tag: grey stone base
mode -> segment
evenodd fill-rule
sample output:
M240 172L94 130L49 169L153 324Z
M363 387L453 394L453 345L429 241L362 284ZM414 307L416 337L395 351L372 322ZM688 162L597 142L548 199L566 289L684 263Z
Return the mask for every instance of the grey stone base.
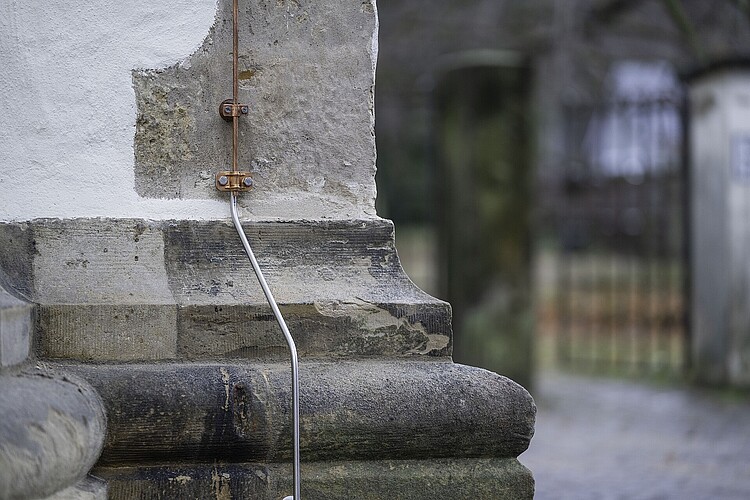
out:
M438 458L516 457L527 448L533 432L535 405L527 392L511 380L487 371L443 361L414 360L302 361L300 369L301 448L305 461L390 460ZM290 367L285 363L259 364L237 362L201 364L85 365L65 364L65 369L87 380L101 395L108 413L108 432L99 465L111 465L175 463L264 463L285 462L291 455L290 406Z
M524 500L534 498L534 481L530 472L514 458L499 459L451 459L324 462L301 463L302 497L306 500L458 500L463 499L482 500ZM291 467L287 464L218 464L208 465L99 468L95 472L109 482L111 500L191 498L278 500L291 493Z
M96 399L100 414L83 421L98 425L90 438L100 439L68 462L54 458L53 466L67 465L64 477L52 469L39 479L38 498L61 491L82 479L96 461L94 473L109 482L110 498L208 498L277 499L289 494L291 445L290 372L287 351L234 230L226 221L154 221L107 219L41 220L0 226L0 264L15 293L34 303L33 352L49 365L89 382L69 412ZM527 448L533 432L535 405L521 386L497 374L451 362L450 306L421 292L402 271L393 243L393 227L386 220L372 219L357 221L254 222L246 224L247 233L300 349L300 405L304 498L411 499L525 499L533 496L533 477L515 458ZM15 426L32 422L37 415L12 415L26 393L0 392L2 414ZM0 417L0 437L22 435L22 431L5 430ZM0 478L8 483L17 474L4 471L0 460ZM106 437L101 409L101 401L107 414ZM45 400L57 401L61 395L45 393ZM24 408L37 409L33 396ZM13 468L26 462L10 457Z
M203 360L234 358L272 359L287 349L233 226L226 221L150 221L131 219L42 220L21 223L0 223L0 266L16 292L36 304L35 351L39 357L104 362ZM355 221L248 222L243 225L269 284L295 338L301 356L316 357L389 356L449 356L451 351L450 306L420 291L402 271L394 245L392 224L379 218Z
M101 400L91 386L67 373L48 369L42 365L20 366L13 374L7 371L0 375L0 499L43 498L56 493L61 493L82 479L98 459L104 441L106 420ZM56 497L52 498L90 498L86 497Z

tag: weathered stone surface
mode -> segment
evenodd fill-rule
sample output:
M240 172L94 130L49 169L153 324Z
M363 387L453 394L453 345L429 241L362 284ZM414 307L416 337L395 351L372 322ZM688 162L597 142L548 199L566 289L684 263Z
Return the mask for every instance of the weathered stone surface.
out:
M12 241L18 251L3 256L10 275L25 276L17 286L38 304L37 353L46 357L109 361L125 361L163 359L212 359L230 357L263 357L287 350L233 226L223 221L175 221L161 222L121 219L79 219L70 221L44 220L15 224L0 224L0 243ZM384 220L262 222L246 224L246 231L266 276L304 356L413 355L445 356L450 354L450 307L416 288L402 271L393 243L393 226Z
M2 286L2 278L0 275L0 369L19 364L27 358L30 350L30 336L32 321L32 305L9 294Z
M250 113L240 120L240 168L254 171L258 189L239 200L253 210L263 211L265 205L285 205L285 216L360 217L363 212L374 216L374 113L373 108L374 62L377 56L375 3L332 0L309 2L263 0L241 4L239 22L240 102L249 104ZM216 22L201 48L184 62L163 70L137 70L132 74L138 110L135 144L137 192L143 196L166 198L203 198L226 199L214 188L214 173L230 166L231 128L218 114L218 105L231 96L232 52L231 0L221 0Z
M71 358L83 360L99 360L126 361L135 358L145 360L176 359L177 355L177 312L174 306L143 304L138 305L102 304L61 304L38 306L37 323L37 337L38 355L49 358Z
M509 379L481 369L440 361L357 361L303 362L300 369L302 452L305 461L333 460L419 459L452 457L516 457L526 449L533 433L535 407L529 393ZM288 460L291 454L289 366L285 364L214 364L110 365L63 365L70 371L89 381L100 393L107 409L110 426L100 464L214 461L267 463Z
M53 371L39 365L22 368L19 372L0 375L0 497L4 499L20 499L44 497L67 488L83 478L97 460L104 441L106 422L105 414L101 401L94 390L86 383L74 377Z
M533 499L534 481L530 472L514 458L495 459L455 459L310 462L302 464L302 497L311 500L381 500L386 499L405 500L464 499L520 500ZM291 470L287 464L221 464L217 465L99 468L95 471L109 482L111 500L129 499L196 498L277 500L291 493Z
M440 305L428 304L422 307L405 304L380 304L361 301L332 300L310 304L288 305L279 306L294 337L300 354L307 357L390 356L419 355L442 356L448 352L450 345L449 332L445 332L439 319L451 317ZM179 319L178 354L181 359L247 358L264 360L288 357L288 349L268 306L238 306L179 307Z
M108 304L86 304L80 305L60 304L38 306L37 321L37 339L38 355L49 358L69 358L85 360L127 360L135 358L145 360L174 359L177 355L177 312L175 307L146 304L130 305Z

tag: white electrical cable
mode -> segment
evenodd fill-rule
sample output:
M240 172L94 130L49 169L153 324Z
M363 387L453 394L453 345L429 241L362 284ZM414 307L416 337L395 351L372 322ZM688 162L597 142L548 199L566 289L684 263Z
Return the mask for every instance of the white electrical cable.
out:
M235 192L231 192L231 211L234 224L261 287L286 340L291 357L292 391L293 435L293 469L294 495L285 497L284 500L301 500L300 491L301 487L300 460L299 403L299 381L297 349L293 338L264 277L239 220L237 204L237 196Z

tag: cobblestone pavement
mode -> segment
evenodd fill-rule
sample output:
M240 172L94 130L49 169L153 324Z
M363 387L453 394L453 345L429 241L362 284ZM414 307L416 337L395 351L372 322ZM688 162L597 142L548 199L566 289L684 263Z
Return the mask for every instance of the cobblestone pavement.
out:
M731 395L683 388L665 387L620 381L548 373L540 376L534 394L538 407L536 431L529 450L520 457L521 462L532 470L536 479L538 500L589 499L702 499L750 499L750 395Z

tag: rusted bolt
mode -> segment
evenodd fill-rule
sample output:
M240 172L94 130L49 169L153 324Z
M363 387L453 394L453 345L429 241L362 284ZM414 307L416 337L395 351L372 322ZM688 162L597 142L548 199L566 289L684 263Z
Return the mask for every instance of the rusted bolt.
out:
M250 177L246 177L243 179L243 183L245 187L252 187L254 183L253 179Z
M228 184L228 180L227 176L220 176L218 180L218 181L221 186L225 186Z

